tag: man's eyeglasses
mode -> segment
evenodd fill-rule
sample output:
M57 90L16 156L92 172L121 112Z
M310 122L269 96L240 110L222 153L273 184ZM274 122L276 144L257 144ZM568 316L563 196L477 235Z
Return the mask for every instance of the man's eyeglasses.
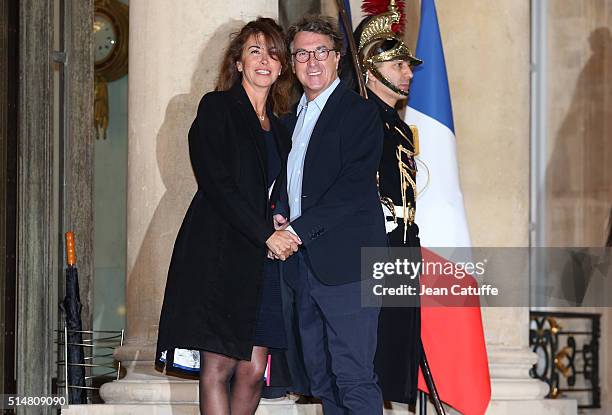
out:
M305 63L309 61L312 53L317 61L325 61L328 57L330 52L335 51L335 49L322 48L312 51L300 50L292 54L296 60L301 63Z

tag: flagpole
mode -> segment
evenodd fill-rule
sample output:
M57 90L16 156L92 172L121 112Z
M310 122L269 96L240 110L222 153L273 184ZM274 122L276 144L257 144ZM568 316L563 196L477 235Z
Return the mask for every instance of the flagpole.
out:
M354 39L352 25L349 20L343 0L336 0L342 21L346 34L354 68L358 84L360 95L367 100L367 94L365 86L365 82L362 75L361 67L358 56L358 53Z
M428 389L433 404L437 414L440 415L446 415L446 412L440 400L438 392L430 369L427 359L421 338L420 343L422 353L421 356L420 367ZM426 401L427 400L423 399L419 401L422 403L420 413L424 415L426 414Z

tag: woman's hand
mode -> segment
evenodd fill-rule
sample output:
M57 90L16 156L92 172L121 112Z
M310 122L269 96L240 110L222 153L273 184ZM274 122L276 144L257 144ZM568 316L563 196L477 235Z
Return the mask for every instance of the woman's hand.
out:
M271 252L275 257L284 261L285 260L294 253L298 251L298 247L302 242L298 236L286 230L276 230L268 239L266 242L269 251L268 258Z

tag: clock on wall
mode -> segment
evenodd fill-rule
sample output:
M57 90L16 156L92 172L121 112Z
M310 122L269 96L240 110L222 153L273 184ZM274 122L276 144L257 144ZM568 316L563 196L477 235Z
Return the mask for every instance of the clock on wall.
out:
M128 6L117 0L96 0L95 4L93 37L95 69L97 75L103 76L106 80L110 82L120 78L127 73L128 63Z
M117 0L95 0L93 31L93 44L95 80L94 122L97 138L101 130L105 139L108 125L108 100L107 83L117 80L127 74L128 68L128 6Z

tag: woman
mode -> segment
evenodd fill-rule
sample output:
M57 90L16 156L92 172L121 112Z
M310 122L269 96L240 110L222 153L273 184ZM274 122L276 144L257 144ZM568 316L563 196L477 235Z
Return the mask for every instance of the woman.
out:
M288 110L290 83L286 48L281 29L272 19L260 18L244 26L232 39L223 58L215 91L207 94L201 99L196 118L189 131L189 152L198 187L178 234L171 261L160 320L156 364L170 372L200 366L200 412L207 414L253 414L258 406L269 348L286 348L279 286L278 263L267 256L283 259L297 250L299 238L284 230L275 230L272 218L273 202L279 199L284 187L280 179L290 147L290 138L276 116Z

